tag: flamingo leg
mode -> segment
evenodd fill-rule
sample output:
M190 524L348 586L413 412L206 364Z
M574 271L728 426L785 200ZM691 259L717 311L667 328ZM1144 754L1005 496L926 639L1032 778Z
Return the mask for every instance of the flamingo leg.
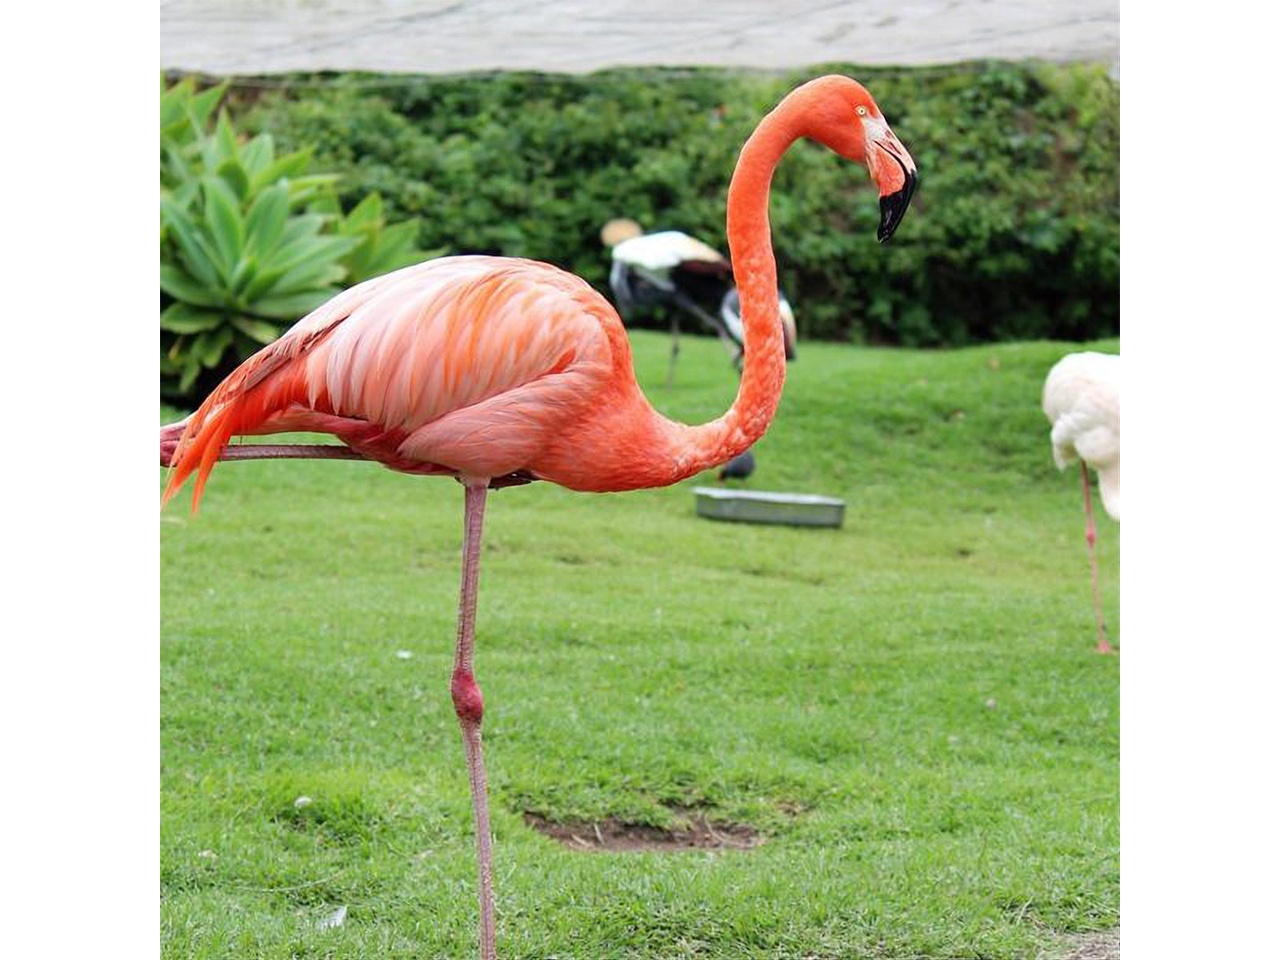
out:
M484 510L487 496L487 482L479 484L469 483L465 486L465 507L462 581L459 608L456 653L451 685L451 694L462 731L471 791L479 873L478 893L480 908L479 946L481 960L495 960L492 846L487 798L487 784L480 730L483 714L483 699L473 674L474 630L478 573Z
M1090 561L1093 601L1098 640L1097 652L1104 654L1111 652L1111 648L1107 641L1105 624L1103 619L1100 594L1098 569L1095 546L1096 538L1096 528L1091 501L1091 491L1087 465L1081 460L1082 477L1086 518L1086 539Z

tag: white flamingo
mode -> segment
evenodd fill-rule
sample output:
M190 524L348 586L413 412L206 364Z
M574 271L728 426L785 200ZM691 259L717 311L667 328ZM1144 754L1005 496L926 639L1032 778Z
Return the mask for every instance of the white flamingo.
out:
M1120 356L1094 352L1080 352L1066 355L1050 370L1043 388L1042 407L1052 426L1051 437L1054 460L1061 471L1074 459L1080 459L1086 518L1086 537L1091 569L1094 608L1100 653L1111 652L1102 615L1095 548L1096 528L1092 510L1089 471L1090 466L1097 471L1103 505L1109 515L1118 522L1120 510Z

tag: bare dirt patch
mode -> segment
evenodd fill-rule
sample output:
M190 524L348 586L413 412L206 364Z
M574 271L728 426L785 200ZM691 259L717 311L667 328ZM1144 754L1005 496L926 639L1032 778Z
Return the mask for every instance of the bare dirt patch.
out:
M1069 935L1060 950L1045 954L1041 960L1120 960L1120 928L1110 930Z
M584 851L646 851L675 852L694 849L750 849L760 845L764 839L758 832L745 825L710 821L698 810L681 811L685 825L670 829L643 824L628 824L613 818L592 822L584 821L553 822L538 814L525 812L524 819L529 826L573 849Z

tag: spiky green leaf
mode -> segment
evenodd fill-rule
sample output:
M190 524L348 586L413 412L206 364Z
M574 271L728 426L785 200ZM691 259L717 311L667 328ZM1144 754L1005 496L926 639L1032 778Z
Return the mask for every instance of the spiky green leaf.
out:
M251 253L267 259L281 241L289 211L288 189L281 185L273 185L262 191L250 207L246 220L246 249Z
M380 196L376 191L366 195L346 216L343 221L342 232L348 232L364 228L381 226L383 221L383 204Z
M220 307L224 305L224 298L217 290L211 290L198 282L186 271L171 263L162 263L160 269L160 286L163 291L176 300L198 307Z
M161 199L161 216L178 248L179 256L193 277L209 289L217 289L225 283L221 267L209 244L186 211L169 199Z
M225 108L220 114L216 127L214 140L216 147L218 163L210 165L215 167L230 159L238 159L239 153L239 141L233 125Z
M190 100L190 109L196 123L197 132L202 130L228 88L229 82L224 80L218 84L192 96Z
M160 314L160 327L172 333L183 335L201 334L215 329L222 325L224 316L219 312L199 309L179 301L172 304Z
M242 203L249 198L250 184L249 176L238 158L229 158L219 165L216 172L221 179L232 189L237 200Z
M304 149L282 156L271 161L262 169L253 175L252 184L255 190L283 179L301 176L305 171L310 162L314 148L309 147Z
M269 133L261 133L243 147L241 152L240 159L251 180L266 168L274 159L274 141Z
M213 238L224 268L223 275L229 283L231 272L239 261L243 250L244 238L244 225L240 212L239 204L234 194L221 178L208 176L202 182L206 214Z

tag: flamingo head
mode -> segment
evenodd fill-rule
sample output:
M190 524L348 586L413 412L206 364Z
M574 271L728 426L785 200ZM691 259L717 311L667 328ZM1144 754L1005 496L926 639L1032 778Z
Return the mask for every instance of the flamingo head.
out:
M843 76L833 75L812 80L795 91L787 100L795 99L795 108L799 111L801 135L821 143L843 157L865 165L880 194L880 222L876 236L882 243L891 237L902 220L917 185L917 174L914 160L890 128L870 93L858 82Z

